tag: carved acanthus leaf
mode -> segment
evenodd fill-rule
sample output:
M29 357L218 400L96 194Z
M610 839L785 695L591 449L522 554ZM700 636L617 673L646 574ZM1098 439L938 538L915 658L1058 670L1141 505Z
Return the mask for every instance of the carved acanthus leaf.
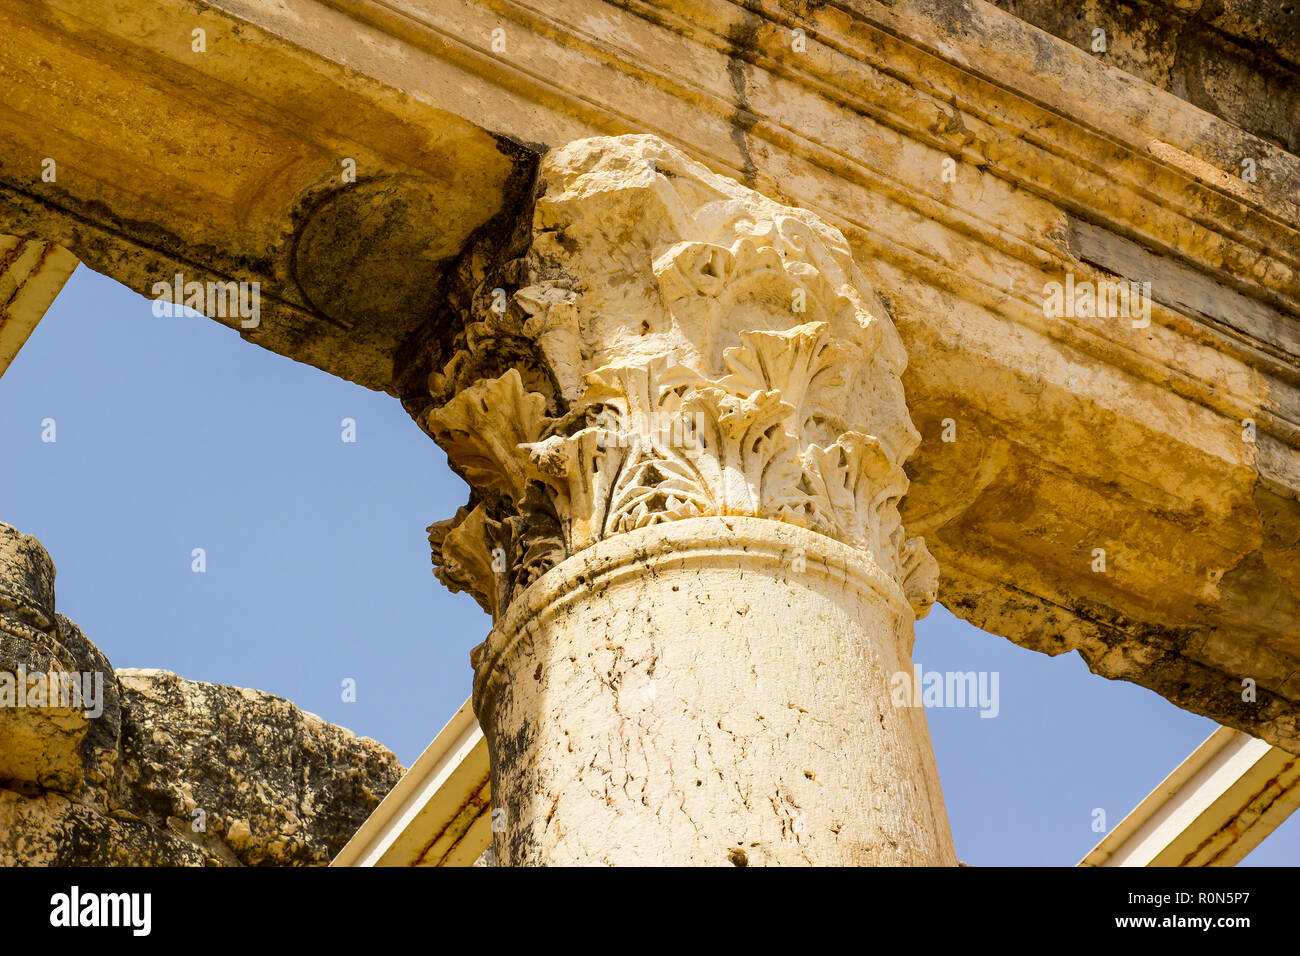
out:
M429 413L428 431L447 453L450 460L473 487L506 495L516 506L522 501L529 482L537 476L528 456L519 454L520 445L540 440L548 428L545 397L538 393L525 391L519 371L511 368L504 376L490 380L482 380L458 393L446 404Z
M925 617L937 599L940 569L937 562L930 553L921 537L912 537L905 542L900 550L901 581L905 594L919 619Z
M901 465L915 437L898 382L906 357L884 309L854 264L844 237L806 212L784 207L719 177L653 139L634 137L572 145L546 157L527 251L516 246L474 294L475 312L431 382L431 395L440 405L426 423L454 466L474 487L479 506L439 531L434 549L440 577L474 590L497 611L547 568L607 537L662 522L698 516L756 516L803 525L867 552L902 585L918 609L934 599L934 563L919 538L904 542L897 505L908 484ZM507 574L493 568L494 547L509 560Z
M493 549L499 546L504 536L502 525L488 517L484 506L480 504L472 510L463 506L452 519L436 522L428 530L436 577L453 593L463 591L471 594L484 610L495 617L502 607L498 573L494 566ZM504 563L498 559L497 566L504 567Z

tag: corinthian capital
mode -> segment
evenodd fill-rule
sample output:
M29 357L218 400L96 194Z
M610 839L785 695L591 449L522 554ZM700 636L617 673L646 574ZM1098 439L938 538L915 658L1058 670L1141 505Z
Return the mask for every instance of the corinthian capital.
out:
M901 465L920 440L909 418L900 379L907 358L886 311L862 278L842 234L805 210L787 207L712 172L652 136L579 140L543 159L529 224L507 258L483 272L464 326L429 380L435 405L424 424L474 491L469 506L429 530L435 566L444 584L471 592L496 617L519 591L557 563L603 539L655 523L700 516L750 516L801 525L859 549L898 582L919 614L933 601L938 570L919 538L906 539L896 507L908 484Z

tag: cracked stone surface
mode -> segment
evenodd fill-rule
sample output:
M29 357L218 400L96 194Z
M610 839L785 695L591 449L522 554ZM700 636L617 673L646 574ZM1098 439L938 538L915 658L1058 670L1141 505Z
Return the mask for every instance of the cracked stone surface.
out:
M326 865L404 772L395 756L380 744L324 721L280 697L259 691L187 680L165 670L112 669L108 660L69 619L54 612L54 565L36 539L0 523L0 675L42 671L92 672L103 676L102 713L92 717L71 708L0 707L0 866Z

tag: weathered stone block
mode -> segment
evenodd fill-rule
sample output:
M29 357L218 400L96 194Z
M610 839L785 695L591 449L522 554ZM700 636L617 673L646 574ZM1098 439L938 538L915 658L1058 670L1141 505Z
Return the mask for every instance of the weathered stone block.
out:
M263 692L186 680L164 670L113 670L107 658L70 620L54 611L54 564L36 539L0 523L0 694L6 677L64 673L97 675L94 709L36 704L0 706L0 865L325 865L398 780L403 770L393 754L374 741L328 723L281 698Z

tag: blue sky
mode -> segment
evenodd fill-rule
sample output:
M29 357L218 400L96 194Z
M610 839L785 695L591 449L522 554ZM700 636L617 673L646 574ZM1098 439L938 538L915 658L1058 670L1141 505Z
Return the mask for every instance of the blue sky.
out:
M57 603L119 667L161 667L193 679L262 689L389 746L409 766L470 692L469 649L482 639L491 623L468 596L448 594L432 576L425 528L465 503L468 490L396 401L243 342L234 332L202 317L155 318L148 300L82 267L77 272L0 382L0 519L41 540L57 565ZM918 626L914 658L927 671L998 672L999 716L983 719L976 708L933 709L929 720L958 855L974 865L1073 865L1095 844L1094 809L1101 808L1112 827L1215 728L1211 721L1182 711L1146 689L1095 677L1075 654L1052 659L983 633L938 608ZM1248 858L1247 863L1292 865L1300 848L1300 826L1293 817ZM56 442L41 442L42 420L55 420ZM205 550L206 572L192 572L193 549ZM342 441L343 419L356 421L356 442ZM342 684L356 681L356 701L343 701Z

